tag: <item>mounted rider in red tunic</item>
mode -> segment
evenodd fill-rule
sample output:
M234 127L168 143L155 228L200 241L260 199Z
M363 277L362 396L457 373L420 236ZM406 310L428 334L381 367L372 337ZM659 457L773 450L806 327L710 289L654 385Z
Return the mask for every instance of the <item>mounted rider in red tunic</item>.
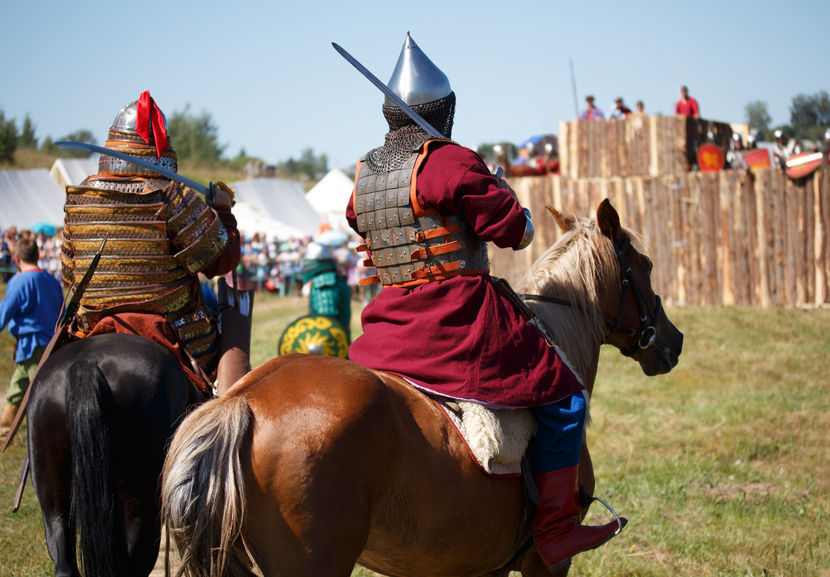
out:
M235 219L231 211L231 190L219 184L213 203L207 204L193 189L136 164L101 154L98 173L87 177L79 186L67 186L62 261L64 282L70 285L84 275L105 238L102 255L86 289L81 296L79 310L70 328L76 338L111 332L136 333L163 345L177 357L191 382L205 394L209 394L216 374L219 351L219 342L216 327L203 301L198 272L213 277L233 271L240 259L240 241ZM175 172L177 168L177 156L169 141L165 116L146 90L138 100L124 107L118 114L109 131L106 147L128 154Z
M368 152L357 165L355 187L346 213L350 224L366 241L367 264L377 268L377 276L366 282L380 282L384 287L362 313L363 334L350 346L349 359L370 368L400 374L419 388L451 398L475 401L497 407L529 407L540 424L532 446L533 469L541 498L534 517L534 539L541 557L550 568L569 563L570 556L604 543L618 531L617 521L601 526L580 526L577 473L586 409L583 384L541 333L523 318L490 274L486 242L518 250L528 245L534 234L529 212L523 209L507 183L491 174L478 154L451 141L456 98L447 78L408 35L388 87L446 137L434 139L388 98L382 108L389 127L383 145Z

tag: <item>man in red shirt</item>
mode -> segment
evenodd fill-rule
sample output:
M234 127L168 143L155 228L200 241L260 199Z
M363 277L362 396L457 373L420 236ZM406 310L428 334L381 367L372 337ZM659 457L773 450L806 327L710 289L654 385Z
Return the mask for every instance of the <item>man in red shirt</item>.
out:
M456 100L447 78L408 36L388 86L446 138L432 138L388 98L382 109L389 126L384 145L369 151L357 165L355 187L346 215L350 224L365 240L378 276L368 280L384 285L377 297L365 307L362 317L363 334L350 346L350 359L366 367L400 374L418 387L444 396L503 407L530 407L540 426L532 448L533 469L541 498L534 517L534 539L542 560L551 568L568 562L571 556L604 543L619 529L616 521L602 526L583 526L578 523L577 468L585 418L584 385L533 325L524 320L489 274L486 242L491 241L500 247L525 248L532 239L532 222L505 181L492 175L478 153L450 141Z
M688 89L685 85L680 88L681 94L681 98L676 105L676 115L683 116L691 116L696 118L700 117L698 101L688 95Z

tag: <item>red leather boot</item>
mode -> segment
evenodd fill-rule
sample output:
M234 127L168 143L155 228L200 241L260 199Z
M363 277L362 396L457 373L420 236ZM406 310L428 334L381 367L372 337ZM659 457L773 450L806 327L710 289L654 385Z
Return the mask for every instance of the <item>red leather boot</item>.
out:
M550 569L569 562L570 558L575 554L598 547L614 536L628 521L621 517L619 525L616 520L602 526L586 526L579 523L580 506L578 500L577 466L535 475L535 479L540 496L540 502L536 509L533 521L533 537L538 552L542 560Z

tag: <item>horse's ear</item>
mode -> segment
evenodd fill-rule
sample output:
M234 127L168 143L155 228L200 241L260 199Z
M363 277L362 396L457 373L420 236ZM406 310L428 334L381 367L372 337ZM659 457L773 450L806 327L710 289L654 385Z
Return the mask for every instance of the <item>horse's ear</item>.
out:
M619 215L607 198L602 200L597 209L597 223L603 235L612 240L615 244L621 242L623 234L620 223Z
M564 216L557 210L551 206L546 204L546 208L552 215L560 229L564 234L575 227L576 219L572 216Z

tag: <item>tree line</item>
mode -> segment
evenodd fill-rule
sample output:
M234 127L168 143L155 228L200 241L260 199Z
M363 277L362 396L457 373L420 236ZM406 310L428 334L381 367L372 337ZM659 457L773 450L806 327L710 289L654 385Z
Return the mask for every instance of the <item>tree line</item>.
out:
M226 146L220 143L218 128L208 112L193 113L188 105L184 110L174 112L168 119L168 128L174 139L175 147L179 160L186 164L242 170L251 163L261 166L266 165L261 159L247 155L242 148L235 157L225 157ZM793 97L790 107L790 120L788 124L773 126L766 102L758 100L750 102L745 107L746 120L752 130L765 140L771 141L775 130L782 130L790 137L802 140L821 141L830 126L830 96L827 91L820 91L814 94L799 94ZM0 109L0 163L13 163L16 149L37 149L47 154L57 156L82 157L87 155L84 151L73 149L58 149L49 135L39 142L32 119L26 114L19 131L15 119L5 117ZM314 180L321 178L328 170L328 160L325 154L317 154L310 148L305 148L297 158L290 158L273 165L273 173L284 177ZM97 144L92 132L84 129L73 132L58 139ZM492 150L493 144L483 144L478 148L482 154Z
M751 131L755 132L765 140L770 141L776 140L773 135L776 130L781 130L790 137L800 141L807 140L815 142L821 141L825 137L825 133L830 126L830 96L827 91L820 91L812 95L800 94L793 97L790 106L790 123L776 126L771 126L772 120L768 112L766 101L752 101L745 106L746 119Z
M179 162L192 166L244 170L249 163L265 165L261 159L247 155L243 147L236 156L230 157L225 156L227 145L220 143L219 129L208 112L193 113L189 105L183 110L173 112L168 118L168 131L173 137L173 143ZM27 113L19 130L15 119L6 117L0 109L0 163L13 164L16 150L21 149L39 150L47 155L82 158L90 155L82 150L57 147L53 142L65 140L93 144L98 144L93 133L87 129L78 130L54 140L49 135L40 140L36 134L34 122ZM298 158L290 158L273 165L273 173L288 178L319 180L328 170L328 160L325 154L315 154L313 149L307 148L302 151Z

